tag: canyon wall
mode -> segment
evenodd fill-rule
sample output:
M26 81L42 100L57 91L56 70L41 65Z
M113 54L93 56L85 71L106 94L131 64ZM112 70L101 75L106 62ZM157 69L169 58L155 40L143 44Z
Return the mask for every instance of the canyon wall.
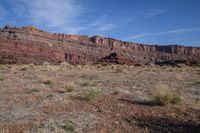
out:
M4 28L0 28L0 63L9 64L27 64L29 63L40 64L46 61L57 64L66 61L75 64L85 64L104 63L109 64L109 63L133 65L152 64L178 64L176 63L195 64L200 62L200 48L196 47L190 47L174 45L164 46L153 45L149 45L127 42L122 41L110 38L106 38L98 36L91 37L87 36L73 35L69 35L53 33L49 33L31 26L23 27L19 28L6 26Z

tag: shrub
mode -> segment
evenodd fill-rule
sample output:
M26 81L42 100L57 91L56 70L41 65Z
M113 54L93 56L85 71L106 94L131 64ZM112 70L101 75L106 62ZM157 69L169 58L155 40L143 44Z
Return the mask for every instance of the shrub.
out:
M119 90L115 90L112 94L117 95L121 92Z
M153 93L154 97L154 101L157 105L164 106L170 104L177 104L181 102L182 100L180 96L176 94L174 94L170 92L169 91L167 86L162 84L158 84L155 88L155 89Z
M94 99L98 96L100 92L94 91L90 91L90 92L85 94L84 99L88 101L90 101Z
M0 81L4 81L5 79L2 77L0 77Z
M69 93L73 91L74 89L75 88L71 85L67 85L63 88L65 88L65 91Z
M172 97L171 104L177 104L181 102L182 100L180 96L179 95L175 95Z
M172 99L173 98L169 95L168 94L164 95L159 95L155 96L155 103L159 105L164 106L170 103Z
M200 67L200 63L199 63L195 66Z
M198 81L194 82L198 85L200 85L200 81Z
M48 85L52 84L52 81L51 80L50 80L43 81L43 84L47 84Z
M81 84L81 86L84 86L82 87L87 86L96 86L96 84L94 83L83 82L85 83Z
M87 82L83 82L85 83L81 84L81 86L89 86L91 85Z
M53 94L49 94L45 97L50 98L54 97L53 96Z
M75 130L74 126L72 122L70 122L66 123L63 127L63 128L65 131L69 131L74 132Z
M24 67L19 70L21 71L26 71L27 69L28 68Z
M39 92L39 89L37 88L33 88L28 92L30 93Z

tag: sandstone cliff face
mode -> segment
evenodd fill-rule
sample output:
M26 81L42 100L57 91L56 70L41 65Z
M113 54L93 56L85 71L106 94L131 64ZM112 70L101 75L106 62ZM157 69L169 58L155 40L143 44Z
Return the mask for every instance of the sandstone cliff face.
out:
M50 33L43 31L31 26L19 28L6 26L0 29L0 63L17 64L29 63L40 64L45 61L54 63L58 63L66 61L76 64L77 63L82 64L105 63L130 64L149 64L153 63L158 64L172 64L181 63L194 64L200 61L200 48L180 46L174 45L170 46L166 46L146 45L136 43L124 42L115 39L109 38L105 38L98 36L91 37L85 36Z

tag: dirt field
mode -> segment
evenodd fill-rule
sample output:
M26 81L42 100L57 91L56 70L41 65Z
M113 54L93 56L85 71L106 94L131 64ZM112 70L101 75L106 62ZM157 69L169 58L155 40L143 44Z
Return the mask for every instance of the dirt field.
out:
M0 133L19 133L23 132L28 133L58 133L67 132L102 133L106 132L111 133L136 132L140 133L169 132L181 132L185 133L200 132L200 68L187 66L177 67L145 66L141 67L127 66L77 66L65 65L51 66L45 64L41 66L27 65L0 65ZM180 96L182 101L176 105L171 104L164 106L158 106L153 101L155 91L162 91L164 90Z

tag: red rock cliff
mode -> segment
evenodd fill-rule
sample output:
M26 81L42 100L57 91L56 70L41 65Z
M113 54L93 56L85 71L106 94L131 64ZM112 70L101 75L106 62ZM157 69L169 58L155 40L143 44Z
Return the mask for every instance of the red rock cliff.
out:
M152 63L161 64L170 64L183 63L194 64L200 61L200 48L180 46L175 45L167 46L146 45L142 44L126 42L110 38L105 38L98 36L91 37L85 36L50 33L43 31L31 26L19 28L6 26L0 29L0 63L17 64L29 63L40 64L45 61L55 63L59 63L65 61L73 63L87 64L98 63L108 63L131 64L148 64Z

